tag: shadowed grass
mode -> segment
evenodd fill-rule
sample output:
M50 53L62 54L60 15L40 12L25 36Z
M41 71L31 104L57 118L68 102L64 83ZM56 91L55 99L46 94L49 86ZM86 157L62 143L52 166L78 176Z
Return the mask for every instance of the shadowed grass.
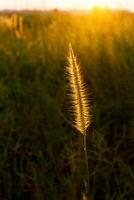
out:
M92 130L87 130L87 148L89 168L90 190L90 200L133 200L134 194L133 186L134 176L134 155L133 151L134 147L134 83L133 79L134 75L134 69L133 65L134 55L134 14L127 12L113 12L81 14L76 14L56 11L43 14L36 12L23 14L23 37L18 40L13 32L10 31L4 26L0 28L0 200L45 200L80 200L82 184L81 186L82 175L79 171L83 163L79 158L79 149L82 145L81 151L83 152L83 134L78 134L77 130L73 129L63 116L68 116L66 109L66 86L64 68L66 61L66 54L69 41L71 42L75 51L79 56L83 70L86 75L87 83L94 89L90 92L94 98L93 111L93 125Z

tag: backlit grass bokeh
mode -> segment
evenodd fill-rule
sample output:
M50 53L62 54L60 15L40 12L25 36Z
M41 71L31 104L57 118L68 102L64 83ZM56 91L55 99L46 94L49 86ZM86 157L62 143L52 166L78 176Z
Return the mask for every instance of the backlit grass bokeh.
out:
M90 103L92 103L92 125L87 135L87 143L90 189L90 200L133 200L134 194L133 184L134 182L134 33L134 14L129 12L121 11L112 12L105 10L95 10L89 13L71 13L55 11L46 13L33 12L17 14L21 17L21 29L18 20L16 27L9 26L0 22L0 200L79 200L82 188L80 169L82 165L81 152L82 137L71 125L71 120L68 110L67 86L65 72L66 58L68 50L68 45L71 41L78 60L83 68L90 89L91 95ZM1 16L10 18L12 15L2 14ZM16 30L20 34L17 38Z

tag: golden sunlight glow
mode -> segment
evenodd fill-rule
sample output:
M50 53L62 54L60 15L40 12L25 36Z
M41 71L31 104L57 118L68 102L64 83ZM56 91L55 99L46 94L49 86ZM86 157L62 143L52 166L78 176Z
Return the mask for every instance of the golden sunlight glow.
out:
M134 10L134 0L0 0L0 10L5 9L43 9L54 9L54 8L67 10L72 9L87 9L87 10L91 9L95 6L102 7L106 7L114 9L125 9Z
M106 3L109 1L105 0L86 0L82 1L80 0L76 2L78 2L77 8L78 7L84 9L90 9L95 6L104 7L105 7L109 4Z
M94 7L100 7L105 8L105 7L113 9L123 9L134 10L134 0L72 0L74 1L70 0L49 0L50 2L54 1L52 2L58 2L60 7L67 9L71 8L76 9L84 9L88 10L93 8Z

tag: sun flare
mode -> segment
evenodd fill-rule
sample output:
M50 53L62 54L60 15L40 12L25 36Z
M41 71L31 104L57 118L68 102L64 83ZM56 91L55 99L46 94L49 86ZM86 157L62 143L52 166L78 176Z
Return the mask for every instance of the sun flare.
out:
M78 7L84 9L91 9L96 6L99 7L103 7L101 8L106 7L110 7L114 8L115 6L115 1L113 0L114 1L110 0L81 0L77 1L77 3L76 7Z

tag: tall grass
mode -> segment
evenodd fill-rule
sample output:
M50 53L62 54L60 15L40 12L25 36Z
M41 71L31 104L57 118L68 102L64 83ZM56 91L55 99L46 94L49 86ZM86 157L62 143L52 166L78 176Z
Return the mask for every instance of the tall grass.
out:
M2 15L0 17L0 27L6 27L7 31L9 29L11 32L15 32L14 33L18 40L19 39L23 36L23 17L15 14L14 14L10 16Z
M83 134L79 134L65 119L69 119L68 107L66 101L66 83L64 71L64 67L66 62L66 54L69 41L71 41L74 50L79 56L85 75L93 97L93 126L86 130L87 144L87 150L89 169L89 178L90 200L133 200L134 193L133 188L134 173L133 166L134 155L133 151L134 147L134 81L133 83L134 71L133 63L134 57L134 14L127 12L90 12L89 14L60 12L55 11L43 14L37 12L23 13L23 36L18 40L14 32L5 26L0 26L0 200L21 200L25 199L40 200L79 200L82 192L82 173L79 172L83 165L80 152L83 151Z
M86 135L86 131L89 126L91 123L91 115L89 101L89 95L84 77L82 70L78 64L75 56L73 51L71 43L70 42L69 47L68 64L66 68L67 73L67 77L69 81L70 94L71 104L72 104L71 108L71 112L73 116L73 123L76 129L82 134L83 134L83 146L84 154L85 158L86 168L84 166L85 173L87 177L85 177L83 178L87 180L84 180L85 190L83 193L85 192L88 198L89 194L89 178L88 159L87 152Z

